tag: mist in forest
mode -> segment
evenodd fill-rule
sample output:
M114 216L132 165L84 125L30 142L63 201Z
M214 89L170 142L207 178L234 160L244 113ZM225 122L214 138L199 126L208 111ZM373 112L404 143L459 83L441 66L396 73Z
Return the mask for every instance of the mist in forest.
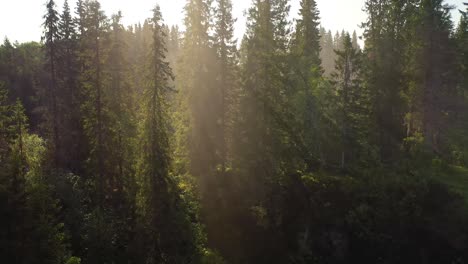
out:
M363 9L367 17L355 31L332 31L322 25L320 11L315 0L252 0L246 12L245 34L238 39L232 0L185 0L183 27L168 24L156 1L150 18L142 17L140 24L124 25L125 10L110 15L103 11L99 0L81 0L58 7L54 0L44 0L41 40L21 43L5 39L0 49L0 262L19 264L132 264L244 264L439 263L468 264L468 2L456 7L443 0L366 0ZM292 15L291 5L299 4L299 12ZM460 13L460 19L453 19L454 12Z

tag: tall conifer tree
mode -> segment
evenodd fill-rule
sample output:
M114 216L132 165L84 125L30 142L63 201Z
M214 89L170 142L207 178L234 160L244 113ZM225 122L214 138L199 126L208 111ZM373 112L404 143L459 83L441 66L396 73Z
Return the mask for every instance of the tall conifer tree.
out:
M61 112L58 93L57 69L58 43L60 38L59 31L59 15L55 8L56 8L55 2L52 0L47 1L47 13L44 17L45 21L43 25L44 27L44 38L47 54L47 68L49 75L48 87L46 96L48 101L47 116L49 129L51 134L50 137L52 142L52 150L51 150L54 162L54 166L57 168L61 162L59 160L61 155L60 146L59 123L62 121L59 117L59 112Z
M195 246L197 242L192 229L194 224L188 221L186 208L175 179L170 172L172 160L171 155L169 133L170 129L168 95L172 90L169 84L174 77L168 61L166 59L167 50L166 43L166 35L159 6L153 8L153 16L151 20L153 35L149 62L147 70L148 78L148 83L144 91L142 111L142 120L140 130L140 146L141 150L137 164L138 169L137 174L139 183L138 204L141 223L145 229L144 233L140 234L143 239L140 250L142 257L141 261L147 263L199 263L198 248Z

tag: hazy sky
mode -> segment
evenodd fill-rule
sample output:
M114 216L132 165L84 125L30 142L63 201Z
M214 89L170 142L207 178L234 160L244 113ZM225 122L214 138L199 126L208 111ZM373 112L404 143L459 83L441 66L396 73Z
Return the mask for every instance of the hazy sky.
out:
M21 42L30 41L39 41L42 33L42 17L45 12L45 0L0 0L0 36L2 39L6 36L12 41L17 41ZM108 16L120 10L123 12L125 25L133 24L151 16L151 9L156 3L160 3L165 21L169 25L182 23L183 16L182 9L187 0L100 0L103 8ZM365 0L317 0L318 5L321 15L321 23L325 28L335 31L344 29L348 31L356 30L360 33L358 25L365 20L365 14L361 11ZM245 26L245 20L243 11L251 5L252 0L233 0L234 6L234 15L238 20L236 26L236 36L241 39ZM299 0L291 0L292 9L291 16L295 17L298 11ZM461 8L463 0L447 0L447 2ZM453 13L456 22L458 22L460 16L458 10ZM56 0L56 4L61 8L63 4L64 0ZM74 10L76 0L68 0Z

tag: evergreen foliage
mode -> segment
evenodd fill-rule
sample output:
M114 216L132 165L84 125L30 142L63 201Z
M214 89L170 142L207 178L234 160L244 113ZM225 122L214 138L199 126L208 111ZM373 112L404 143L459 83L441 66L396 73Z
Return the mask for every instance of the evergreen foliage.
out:
M0 252L2 263L66 263L70 264L117 263L219 264L228 263L468 263L468 132L468 10L460 10L461 18L457 25L449 14L452 7L442 0L366 0L364 7L367 17L362 25L363 35L342 31L332 32L322 27L317 0L300 0L296 21L289 20L291 0L253 0L247 12L246 32L240 44L236 39L232 0L185 0L184 29L164 24L161 8L156 5L150 18L126 27L122 23L125 12L118 12L107 18L98 0L77 0L74 9L66 0L60 11L53 0L46 0L42 42L13 43L6 39L0 46Z

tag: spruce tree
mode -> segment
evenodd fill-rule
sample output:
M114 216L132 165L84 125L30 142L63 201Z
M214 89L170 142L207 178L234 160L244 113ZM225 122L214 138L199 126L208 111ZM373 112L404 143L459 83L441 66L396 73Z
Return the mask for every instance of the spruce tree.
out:
M294 59L292 63L295 66L294 71L297 81L295 84L296 88L295 96L296 114L299 118L298 123L300 127L300 133L303 138L306 153L302 154L309 157L308 160L310 166L313 156L318 157L321 155L321 141L320 137L321 123L321 118L319 111L318 99L316 95L322 73L320 54L321 50L320 43L319 13L315 0L302 0L300 4L299 18L296 26L295 37L293 41L293 55Z
M352 44L354 49L359 50L360 50L360 47L358 41L358 37L356 32L354 29L352 36Z
M232 128L234 117L238 77L236 56L237 44L234 38L234 26L235 20L232 16L232 2L228 0L216 0L216 5L213 11L213 57L211 74L214 81L211 94L207 94L206 102L212 104L211 109L217 114L207 117L217 124L211 132L213 139L212 143L216 154L214 163L210 164L210 171L203 176L200 187L201 193L202 217L206 226L206 230L209 246L220 251L227 257L232 257L234 251L227 240L234 239L233 221L227 216L232 215L229 204L234 203L229 194L237 190L232 184L235 180L230 177L232 170L232 157L231 153L232 135ZM219 191L213 192L213 188Z
M325 28L322 28L320 35L321 40L320 41L320 59L322 63L322 67L324 72L324 76L326 77L330 77L335 68L335 59L336 55L334 51L333 35L332 34L330 30L326 32Z
M47 1L47 13L44 17L45 21L43 25L44 27L44 36L43 38L45 42L47 57L47 70L49 74L49 79L47 92L46 96L48 103L47 111L46 115L48 120L48 124L51 141L52 143L51 150L54 162L54 165L57 169L60 164L61 151L60 146L59 124L62 121L59 115L61 111L60 106L60 100L58 94L57 68L58 44L60 38L59 31L59 15L55 8L56 8L55 2L52 0Z
M178 67L178 63L177 63L179 59L181 46L181 33L178 26L172 26L170 32L168 46L168 59L171 65L171 68L175 69Z
M301 65L304 69L308 70L312 67L319 67L321 64L320 57L319 55L321 50L320 45L320 29L319 12L315 0L302 0L300 3L299 18L296 25L295 38L294 42L296 51L307 64Z
M106 49L107 56L103 66L103 72L105 76L103 80L103 90L105 107L105 129L103 133L106 138L105 143L105 151L106 165L105 169L106 177L106 187L104 191L107 199L106 203L108 214L112 217L109 224L112 228L114 243L112 248L116 261L135 257L132 246L132 240L135 224L135 210L134 206L136 186L134 176L134 160L135 146L133 146L136 133L135 123L136 109L134 90L130 83L130 67L125 52L128 48L125 36L125 30L121 24L122 12L112 15L109 36L109 45Z
M454 84L455 77L451 74L455 66L454 46L451 41L452 23L450 19L450 9L445 5L442 0L422 0L419 8L415 16L412 38L411 40L412 44L408 50L412 56L408 73L410 77L408 99L409 97L409 113L406 119L407 129L411 136L420 133L424 138L425 145L433 152L438 154L442 154L441 145L446 135L444 131L447 126L447 121L445 117L451 110L455 95Z
M221 114L221 139L219 148L221 151L221 172L225 172L228 160L227 156L228 142L228 132L229 120L232 98L235 86L236 76L235 68L236 58L236 41L234 38L234 27L235 19L232 18L232 4L230 0L218 0L215 15L216 22L215 27L215 44L217 51L217 56L219 67L219 84L221 92L221 104L220 108Z
M77 6L84 12L79 17L78 26L80 30L80 50L79 54L80 72L79 84L83 94L81 105L82 121L85 134L87 151L84 177L91 184L93 191L88 193L89 197L87 216L87 221L84 225L88 247L85 261L92 263L99 263L106 262L112 254L113 250L111 241L112 237L112 225L106 224L111 221L108 206L112 191L111 181L114 167L112 162L114 157L105 155L111 155L111 135L109 131L113 129L113 125L110 121L108 107L108 93L104 82L108 77L104 63L108 48L106 41L108 37L108 21L98 1L94 0L83 1L82 6Z
M456 112L456 120L460 131L464 131L467 125L466 121L467 105L466 98L464 95L468 88L468 3L464 3L467 8L465 12L460 10L461 16L460 21L457 27L454 35L454 39L456 44L457 70L458 68L457 82L458 106ZM457 150L460 145L460 139L457 135L453 145L455 145Z
M153 16L151 20L153 31L153 37L151 47L151 55L148 66L148 84L144 90L141 125L139 138L141 151L137 163L138 168L137 173L139 185L138 202L140 221L144 228L144 233L140 234L143 239L141 246L142 262L149 263L198 263L197 241L192 230L192 223L188 222L186 208L180 196L180 190L170 172L172 160L171 156L169 132L170 128L169 117L168 95L171 91L169 84L170 80L174 78L170 66L166 59L167 49L165 41L166 35L159 6L156 6L153 11Z
M288 100L292 92L289 82L290 72L288 61L288 50L283 44L284 33L289 26L287 18L289 6L287 1L254 1L253 7L248 12L247 28L242 47L242 87L239 100L239 116L236 120L236 131L234 141L234 167L236 171L237 180L242 188L243 198L240 205L245 215L240 217L251 224L238 227L246 257L235 256L234 261L245 263L246 259L259 263L280 262L285 261L284 242L291 238L281 231L293 221L287 213L283 214L281 201L285 198L285 193L281 191L281 186L286 186L298 179L294 176L296 162L302 158L297 159L298 148L302 148L303 144L296 134L295 119L293 109ZM280 249L272 253L265 253L272 247ZM279 223L274 220L283 217L284 222ZM252 237L252 233L262 234ZM281 25L282 29L278 29L276 25Z
M96 197L98 206L103 206L105 194L105 166L104 162L105 148L105 121L106 105L103 84L104 75L103 70L103 59L105 52L103 41L106 36L107 19L104 14L98 1L92 0L84 2L83 8L87 11L85 20L80 23L84 23L84 35L81 36L82 45L82 50L80 54L80 62L82 63L81 84L86 100L83 101L81 106L84 113L84 126L89 146L89 161L88 168L91 170L95 177L97 189Z
M365 53L368 58L365 65L364 81L370 93L372 108L372 116L374 127L374 134L371 138L371 142L379 148L381 162L394 162L399 155L400 145L405 137L405 131L401 125L404 121L404 115L406 110L404 101L402 97L402 92L404 88L404 69L405 63L404 58L407 42L405 42L405 37L409 29L407 23L410 18L408 14L412 13L416 4L412 2L392 2L381 0L367 0L365 6L365 10L368 15L368 20L364 23Z
M360 53L353 45L352 40L347 32L343 39L343 51L336 51L338 57L336 63L336 68L335 72L332 76L334 80L335 89L337 90L338 99L337 103L339 124L340 128L341 146L341 156L340 167L344 169L348 168L350 163L358 157L358 146L356 143L360 141L359 134L364 132L367 128L359 126L359 115L363 113L359 109L365 106L365 102L361 99L365 93L360 86L362 81L360 78L361 65L360 60Z
M79 72L78 57L79 49L78 51L79 43L75 21L72 17L68 1L65 1L59 23L60 41L59 45L60 49L58 56L58 71L61 89L62 104L62 108L64 112L64 118L62 126L63 131L62 135L63 139L63 144L69 147L62 149L63 163L63 167L76 173L83 172L84 155L83 150L84 138L82 124L80 118L81 91L78 86Z
M462 82L464 85L464 87L468 87L468 77L466 77L468 72L468 3L463 3L466 7L466 11L460 11L461 15L460 21L456 30L455 36L457 44L459 56L460 66L462 71L461 76L462 74Z
M108 72L109 78L106 89L108 96L113 99L109 102L109 115L115 128L112 137L115 152L108 154L116 160L112 161L114 169L112 183L114 191L116 188L120 192L124 190L123 182L125 182L125 178L131 171L131 165L127 163L131 158L130 154L131 150L129 139L132 138L133 124L132 110L134 110L134 107L132 90L128 81L128 63L126 59L124 51L128 48L124 38L124 29L121 23L122 16L121 12L112 16L111 32L111 45L107 61L106 68Z
M179 169L178 173L182 175L188 172L198 180L201 195L203 200L208 192L221 163L221 148L222 130L219 123L223 114L220 107L222 103L221 94L217 80L217 57L212 37L210 33L213 28L211 23L212 11L211 1L203 0L187 0L185 8L185 21L186 30L182 44L181 59L177 74L181 77L176 80L176 87L179 93L177 99L178 105L177 118L179 122L176 126L178 131L176 154L182 162L177 162Z

